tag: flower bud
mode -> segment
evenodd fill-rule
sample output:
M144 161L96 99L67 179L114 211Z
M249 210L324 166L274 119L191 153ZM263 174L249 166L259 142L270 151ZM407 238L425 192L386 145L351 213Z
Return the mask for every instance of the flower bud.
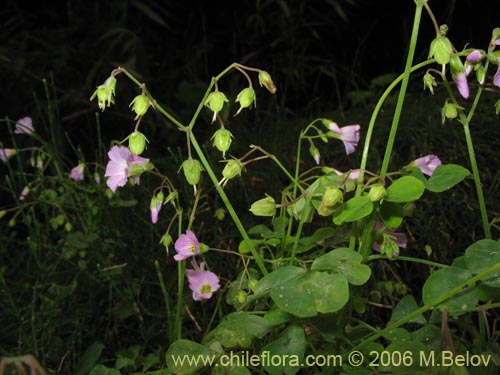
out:
M208 96L205 102L205 104L208 108L214 112L212 120L212 124L215 121L217 113L221 111L223 109L224 103L229 102L225 94L217 90L212 92L208 95Z
M269 73L265 71L260 71L258 76L260 87L264 86L270 93L274 94L278 91Z
M173 243L173 239L172 236L168 233L164 233L160 240L160 243L167 248Z
M442 117L442 121L443 125L445 121L447 119L453 119L457 118L458 114L458 106L452 103L448 102L446 102L441 111Z
M239 290L236 295L237 301L241 304L242 304L246 301L248 293L247 292L243 290Z
M490 43L490 44L495 45L499 45L500 43L500 28L496 27L498 28L494 28L494 29L492 32L492 37Z
M129 106L132 106L132 110L136 113L136 115L135 119L137 119L141 116L145 115L149 107L150 103L149 99L146 95L142 94L137 96L136 96L130 104Z
M485 70L483 66L481 66L477 68L476 73L476 78L479 84L484 84L485 78Z
M214 216L217 220L222 221L223 221L225 217L227 212L226 210L222 208L217 208L219 209L216 209Z
M465 72L465 68L459 56L455 54L453 54L450 58L450 71L452 75L457 75Z
M224 128L221 128L217 130L212 138L213 140L213 144L217 149L223 153L223 157L225 157L225 153L230 147L232 140L232 136L231 132Z
M375 202L379 201L386 195L386 191L385 187L381 184L376 184L371 187L371 188L368 194L369 199L373 202Z
M129 149L132 153L136 155L140 155L144 151L147 139L144 134L138 131L134 131L134 132L130 134L128 138L129 144Z
M210 248L209 247L209 246L204 243L200 243L199 250L199 254L202 254L208 252Z
M434 94L434 87L438 86L437 85L436 81L433 75L427 72L423 77L424 87L425 88L429 89L432 94Z
M451 55L453 51L453 47L451 43L447 37L440 35L435 38L431 43L429 54L429 58L434 57L437 63L442 65L447 64L450 60Z
M497 115L500 113L500 100L498 100L495 104L495 111Z
M311 144L309 151L311 155L315 161L315 162L318 166L320 163L320 158L321 158L319 150L314 146L316 145Z
M190 158L186 160L185 160L181 166L183 170L186 179L189 184L194 186L194 185L198 184L199 180L200 180L201 172L204 170L202 165L199 161L195 159Z
M223 170L222 173L223 177L225 180L229 180L237 176L241 175L241 173L244 167L244 165L240 160L236 159L232 159L228 161L227 161L226 165Z
M5 210L0 210L0 219L4 217L6 215L7 211Z
M274 216L276 212L276 205L275 201L272 197L268 196L267 197L259 200L255 202L251 205L250 210L255 216Z
M244 108L248 108L253 104L255 103L255 92L253 88L252 87L248 87L244 89L238 94L236 101L240 103L240 107L236 113L235 116L240 113L240 111Z
M341 189L335 186L328 186L325 190L325 192L322 199L322 203L328 207L331 207L335 205L343 200L343 194Z

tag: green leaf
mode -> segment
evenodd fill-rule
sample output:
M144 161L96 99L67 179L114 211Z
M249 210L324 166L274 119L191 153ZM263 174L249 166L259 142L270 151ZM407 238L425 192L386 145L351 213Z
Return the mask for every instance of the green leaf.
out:
M472 277L472 273L464 269L453 267L447 267L439 270L431 274L426 281L423 287L422 293L422 297L424 304L428 304L432 302L437 298L444 295L453 289L458 285ZM466 289L449 299L440 304L438 308L442 310L447 309L451 314L458 315L467 311L467 309L474 308L477 304L479 300L479 293L475 286Z
M258 281L254 289L254 294L250 296L253 299L260 298L266 293L273 287L286 283L291 279L307 271L302 268L288 265L277 269L268 274Z
M340 225L345 222L353 222L365 217L369 215L373 210L373 204L369 198L370 197L366 196L355 197L350 199L341 205L338 212L334 215L333 221L336 225Z
M250 252L250 248L245 240L242 240L239 245L238 249L239 253L244 254ZM250 239L251 243L256 247L261 244L265 242L264 240L252 239Z
M244 312L234 312L227 315L215 330L214 333L214 337L225 347L249 347L255 338L262 338L272 328L272 324L269 321L262 317Z
M358 253L348 248L340 248L333 250L326 254L316 258L311 267L311 271L330 271L343 274L349 282L354 285L362 285L367 282L371 275L371 271L370 267L364 264L361 264L362 256Z
M390 229L394 229L400 226L403 220L404 215L402 206L398 203L389 202L384 200L380 207L380 214L385 226Z
M434 171L432 175L428 180L425 186L429 191L436 192L442 192L447 190L454 186L460 182L465 178L470 175L470 172L465 168L461 166L453 164L439 165Z
M305 349L305 336L303 326L299 324L291 324L282 336L266 345L261 351L261 356L264 356L264 353L268 352L270 358L287 358L283 361L278 365L274 366L270 364L264 364L264 369L271 374L280 374L293 375L300 371L303 362Z
M87 375L95 366L104 348L104 345L98 342L95 342L90 345L80 357L75 370L75 375Z
M172 343L165 354L168 368L177 375L185 375L194 374L204 367L211 364L211 359L215 363L217 352L211 350L205 346L189 340L183 339L179 339Z
M419 308L416 302L414 297L411 295L405 295L399 302L395 307L392 312L391 318L387 325L389 325L405 317ZM419 315L408 322L412 323L426 324L426 320L423 315Z
M340 310L348 302L349 296L348 282L343 274L332 274L325 272L320 272L311 271L300 274L287 282L271 289L271 297L278 307L282 310L299 317L311 317L317 315L317 313L330 313Z
M471 271L474 274L480 273L497 264L500 263L500 244L496 241L489 239L484 239L476 242L467 248L465 252L465 260L467 269ZM487 286L500 288L500 270L499 272L489 276L485 279L482 280Z
M398 179L391 184L387 189L387 194L384 199L384 201L393 202L411 202L419 199L425 190L425 187L424 183L415 177L411 176L405 176Z

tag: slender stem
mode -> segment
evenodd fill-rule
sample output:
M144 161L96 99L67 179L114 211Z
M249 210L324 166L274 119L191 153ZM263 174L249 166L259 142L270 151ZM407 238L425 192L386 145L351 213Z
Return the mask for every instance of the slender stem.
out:
M167 332L169 340L172 342L175 340L173 333L171 322L172 322L171 315L172 317L170 302L162 273L160 267L158 260L155 260L155 266L162 293L163 298L165 303L166 310Z
M416 263L424 264L433 267L443 268L447 268L451 266L447 265L444 264L440 263L439 263L424 259L411 257L403 256L398 255L391 259L391 261L406 261ZM389 258L385 255L372 255L368 257L368 261L378 260L379 259L383 259L388 260Z
M413 63L414 54L417 42L420 22L423 4L422 1L417 1L411 38L406 63L405 70L403 74L403 78L394 115L388 140L380 174L383 179L387 171L395 139L404 102L406 96L406 92Z

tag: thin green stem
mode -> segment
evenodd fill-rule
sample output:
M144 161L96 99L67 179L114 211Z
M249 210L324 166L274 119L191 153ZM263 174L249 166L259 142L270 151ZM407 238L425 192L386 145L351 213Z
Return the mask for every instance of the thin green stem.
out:
M397 255L399 256L394 257L391 261L406 261L416 263L424 264L433 267L443 268L447 268L451 266L440 263L435 262L424 259L404 256ZM368 257L368 261L378 260L379 259L383 259L388 260L389 258L385 255L373 255Z
M395 139L403 106L406 95L407 88L412 67L414 55L418 37L419 28L423 5L421 1L417 1L412 32L410 42L403 78L394 115L383 161L380 174L383 179L386 174L390 160Z
M167 332L169 339L172 343L175 339L173 333L171 322L172 322L171 316L172 317L170 301L168 297L168 294L158 260L155 260L155 267L162 292L162 294L164 301L166 310L166 314Z

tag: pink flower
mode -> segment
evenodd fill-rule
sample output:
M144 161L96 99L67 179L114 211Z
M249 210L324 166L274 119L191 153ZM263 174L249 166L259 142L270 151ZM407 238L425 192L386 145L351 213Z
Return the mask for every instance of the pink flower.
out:
M440 159L435 155L430 154L423 157L417 159L413 161L413 165L418 168L425 174L431 177L434 171L441 163Z
M332 122L327 126L331 131L340 135L340 139L343 141L345 148L346 154L348 155L354 152L355 148L359 142L360 136L360 125L350 125L340 128L337 123Z
M352 170L350 171L348 176L347 176L349 179L358 180L360 176L360 171L359 169L357 170ZM346 174L335 169L334 170L337 175L344 175Z
M29 134L33 132L34 132L34 130L31 117L23 117L16 122L14 133L17 134Z
M30 191L29 187L27 186L25 186L22 191L19 197L19 200L24 201L28 195Z
M193 292L193 298L196 302L202 299L208 299L212 297L213 293L219 289L220 285L218 277L213 273L209 271L204 271L204 263L201 263L201 267L197 269L191 270L190 269L186 270L186 275L188 279L190 288Z
M401 232L397 232L391 229L385 229L383 235L383 241L385 242L390 241L394 241L399 248L406 248L407 244L407 238L406 234ZM382 222L378 221L375 226L375 230L378 231L382 230L384 228L384 224ZM373 246L373 250L380 252L381 248L379 243L374 242ZM398 253L394 254L397 255Z
M182 234L176 241L174 245L174 248L177 253L173 258L178 261L186 259L199 253L200 244L195 235L192 231L188 230L187 229L186 234Z
M84 168L85 166L82 162L72 169L69 175L69 177L75 181L82 181L84 178Z
M493 81L494 85L500 87L500 57L497 57L498 68L494 76Z
M164 198L163 192L160 191L157 195L153 196L150 203L151 219L152 223L155 224L157 223L160 210L161 210Z
M475 49L467 55L466 60L467 62L474 63L481 61L484 56L483 52L481 50L477 49Z
M119 146L113 146L108 153L110 160L106 166L105 177L108 177L107 181L107 185L114 193L118 187L122 187L126 184L129 177L133 176L136 184L139 184L140 175L144 170L148 169L149 159L132 154L127 147Z
M1 161L6 162L10 157L14 156L17 152L15 149L3 148L5 149L0 149L0 160L3 160Z
M461 95L466 100L469 96L469 88L467 80L465 71L464 71L454 75L452 75L452 77L457 86L458 89Z

